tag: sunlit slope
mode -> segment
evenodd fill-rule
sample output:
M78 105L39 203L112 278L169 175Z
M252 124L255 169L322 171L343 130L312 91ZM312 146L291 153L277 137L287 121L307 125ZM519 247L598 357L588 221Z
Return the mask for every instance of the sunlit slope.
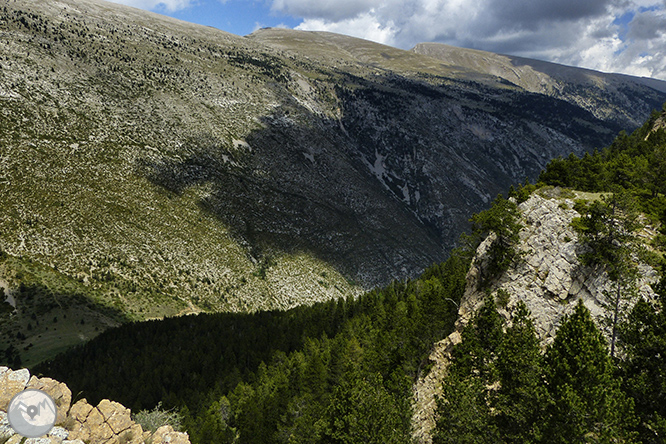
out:
M527 176L534 177L551 157L605 145L622 126L573 103L534 93L472 68L453 68L435 58L334 34L266 29L244 38L115 4L89 0L42 2L20 0L0 6L0 249L4 252L0 277L15 306L6 306L6 332L30 331L25 339L13 337L11 343L22 350L43 332L26 329L33 316L50 320L49 332L62 330L67 307L88 307L66 318L84 318L85 331L71 321L63 338L85 338L115 322L201 311L244 311L285 307L348 295L399 278L415 276L427 266L444 258L473 212L486 206L495 194ZM666 95L648 92L631 96L625 111L641 118L644 109L666 102Z

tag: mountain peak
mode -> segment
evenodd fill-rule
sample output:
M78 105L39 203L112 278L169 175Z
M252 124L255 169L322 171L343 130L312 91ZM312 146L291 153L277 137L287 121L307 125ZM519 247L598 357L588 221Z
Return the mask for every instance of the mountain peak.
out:
M620 74L612 74L521 57L497 54L480 50L460 48L438 43L419 43L411 51L438 59L450 67L486 73L516 85L527 91L545 95L577 104L600 118L607 116L619 107L619 103L627 98L626 91L631 88L648 88L661 93L666 92L666 81L636 77ZM642 120L636 120L623 112L616 117L617 122L624 126L636 127L642 124ZM593 105L590 101L593 95L592 91L603 92L605 97L600 102L595 100Z

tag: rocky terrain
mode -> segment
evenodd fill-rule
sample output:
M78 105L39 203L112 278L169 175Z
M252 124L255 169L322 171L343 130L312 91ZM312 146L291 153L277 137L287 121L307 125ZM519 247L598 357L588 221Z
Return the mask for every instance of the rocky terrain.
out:
M6 444L24 443L29 444L141 444L145 443L158 444L166 443L177 444L190 444L186 433L176 432L168 425L160 427L153 433L143 430L140 425L131 420L130 411L120 404L106 399L101 401L96 407L89 405L85 399L77 400L72 406L72 393L66 385L49 378L39 378L32 376L26 368L14 371L6 367L0 367L0 440ZM7 419L7 408L12 398L24 389L40 389L51 395L58 409L55 426L46 437L25 439L14 432Z
M625 128L635 127L643 124L642 120L636 120L637 110L631 103L630 95L637 85L643 85L661 92L666 92L666 85L662 82L648 78L640 78L618 74L612 74L519 57L454 47L448 45L433 43L420 43L411 50L415 53L430 56L440 60L451 69L458 67L470 68L496 76L528 91L553 97L581 107L601 119L613 121Z
M593 198L593 196L578 196L555 189L543 189L533 195L519 206L523 228L520 232L520 241L517 249L522 255L519 261L491 284L490 293L497 295L500 291L510 296L507 305L498 310L509 321L511 308L519 301L523 301L530 310L537 332L544 346L552 341L563 317L573 311L578 300L582 300L601 327L607 314L604 308L604 293L612 289L612 284L605 271L582 266L579 261L580 247L577 234L570 226L572 219L581 215L573 209L574 203L573 198ZM418 381L414 388L414 436L417 443L431 443L430 431L434 426L434 410L437 396L440 392L453 347L462 341L460 333L483 303L487 293L480 284L488 259L487 250L493 239L492 233L478 248L467 278L466 290L459 308L459 317L456 323L456 331L443 340L435 344L430 356L433 366L429 373ZM639 264L639 276L636 297L652 300L655 296L650 284L655 283L658 277L656 271L646 264ZM642 234L648 238L656 234L648 228ZM604 328L605 335L610 333Z
M427 266L444 258L473 212L483 209L497 193L536 174L551 158L606 145L618 131L642 120L666 100L661 82L648 87L641 79L626 78L621 87L572 82L586 102L543 93L499 77L486 67L448 63L436 58L335 34L266 29L244 37L97 0L62 0L54 3L15 0L0 6L0 282L6 301L0 308L0 349L30 365L88 339L109 326L128 321L204 311L247 311L288 307L355 294L395 278L415 276Z

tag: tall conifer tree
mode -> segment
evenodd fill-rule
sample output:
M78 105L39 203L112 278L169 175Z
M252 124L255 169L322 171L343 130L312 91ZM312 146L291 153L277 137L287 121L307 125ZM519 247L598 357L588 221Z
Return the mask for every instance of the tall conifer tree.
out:
M545 358L546 368L546 383L553 401L548 410L549 419L546 432L548 442L561 443L609 442L633 442L634 435L631 431L636 422L632 403L620 389L620 380L613 375L613 367L604 338L594 323L587 308L580 300L573 313L564 320L551 347L547 350Z

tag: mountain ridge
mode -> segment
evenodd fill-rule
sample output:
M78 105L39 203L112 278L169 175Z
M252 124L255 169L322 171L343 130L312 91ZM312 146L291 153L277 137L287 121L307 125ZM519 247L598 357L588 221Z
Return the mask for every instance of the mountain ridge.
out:
M0 245L5 293L14 299L3 307L12 320L4 325L2 344L24 351L32 363L47 358L49 346L42 344L47 327L58 332L59 346L74 345L115 323L202 311L250 311L288 307L352 295L399 278L414 276L445 257L473 212L485 207L494 195L528 176L534 178L549 159L572 152L579 154L605 144L622 128L615 118L599 117L574 103L525 90L477 70L451 71L436 59L344 36L281 30L261 30L246 38L97 0L38 3L22 0L2 6L0 54L0 129ZM666 95L638 87L625 110L636 119L666 101ZM344 66L313 57L321 51L305 40L313 37L344 61ZM11 336L25 331L25 339Z
M437 43L419 43L410 51L438 59L452 67L462 66L471 69L476 69L498 77L529 91L559 98L583 107L599 117L608 117L614 107L621 114L613 119L622 125L629 127L642 126L643 120L637 120L626 114L622 115L622 103L626 104L627 96L622 90L629 84L638 84L662 93L666 91L666 81L613 73L606 73L584 68L578 68L551 62L509 55L497 54L479 50L465 49ZM595 96L594 90L600 90L606 87L611 94L605 99L599 95ZM592 88L592 94L588 91L577 91L582 84Z
M455 331L434 345L429 358L432 364L432 369L414 383L413 420L415 443L432 444L432 431L435 425L435 412L436 400L441 394L442 381L446 378L454 347L462 341L461 333L484 304L490 294L496 302L499 315L509 322L517 304L522 303L529 310L536 334L543 348L552 343L563 320L574 311L577 302L581 300L609 343L611 333L606 321L609 313L608 294L613 294L614 288L608 272L601 268L581 265L582 242L572 225L574 219L581 216L574 208L575 201L599 199L599 196L544 186L519 205L521 229L516 247L518 259L489 283L484 284L492 254L490 247L497 237L493 232L478 246L466 278L466 288L460 303ZM659 272L649 265L638 260L636 289L625 309L628 313L637 300L654 302L658 298L652 286L659 282ZM648 226L643 228L642 236L647 245L657 235L656 229Z

